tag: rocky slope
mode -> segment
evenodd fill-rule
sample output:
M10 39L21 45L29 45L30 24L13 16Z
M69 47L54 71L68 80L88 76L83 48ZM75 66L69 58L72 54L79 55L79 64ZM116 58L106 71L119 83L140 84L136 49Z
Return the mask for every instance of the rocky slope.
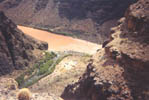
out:
M58 33L65 34L70 34L79 38L80 38L94 42L98 43L102 43L106 40L109 35L110 28L116 25L116 21L121 17L123 16L125 11L131 3L135 2L137 0L84 0L55 0L0 0L0 9L4 11L8 17L10 17L15 23L25 25L29 26L29 25L33 27L34 26L41 28L41 27L45 29L46 28Z
M0 78L0 100L18 100L17 97L17 95L19 91L17 82L13 79L9 78ZM56 96L52 94L45 93L41 92L43 93L33 93L32 91L31 96L31 100L64 100L62 98L58 97L56 97Z
M77 82L80 76L85 72L88 60L92 57L82 54L77 53L79 54L77 54L73 53L72 55L65 58L58 64L57 64L53 73L43 78L39 81L32 85L33 86L28 87L32 92L36 92L40 93L42 92L46 92L50 94L55 94L55 96L60 96L63 92L65 88L68 84L71 84Z
M26 66L30 66L28 65L35 61L36 57L33 54L35 53L32 51L42 50L46 50L48 48L48 44L46 43L37 41L28 36L24 35L20 30L18 30L16 25L9 19L5 16L3 12L0 12L0 75L4 74L8 74L10 72L15 69L20 69L25 67Z
M149 71L149 33L149 1L147 0L139 0L138 2L130 6L127 10L125 14L125 17L123 18L119 21L119 25L116 27L112 28L111 32L112 34L110 40L106 43L105 44L103 49L97 52L97 54L96 54L88 65L86 71L79 81L74 84L71 84L67 86L62 96L65 100L148 100L149 96L149 77L148 79Z

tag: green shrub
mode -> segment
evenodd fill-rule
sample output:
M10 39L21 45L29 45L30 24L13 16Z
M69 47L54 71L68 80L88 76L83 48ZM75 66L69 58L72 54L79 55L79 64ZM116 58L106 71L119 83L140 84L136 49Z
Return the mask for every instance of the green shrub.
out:
M16 80L19 86L24 82L24 76L26 75L23 74L21 75L20 76L16 78Z
M56 57L58 55L53 52L52 52L48 53L50 52L45 52L45 60L50 60Z
M49 67L53 64L53 60L50 60L48 61L44 64L40 66L38 75L41 75L48 71Z
M25 72L18 77L16 79L17 83L18 81L19 87L27 87L37 82L42 78L50 74L55 70L55 66L61 62L65 57L70 56L71 56L71 54L67 54L61 55L57 58L56 59L57 55L57 54L53 52L45 52L45 56L42 58L44 59L42 59L31 68L30 68ZM25 77L24 79L25 75L27 75L26 79Z

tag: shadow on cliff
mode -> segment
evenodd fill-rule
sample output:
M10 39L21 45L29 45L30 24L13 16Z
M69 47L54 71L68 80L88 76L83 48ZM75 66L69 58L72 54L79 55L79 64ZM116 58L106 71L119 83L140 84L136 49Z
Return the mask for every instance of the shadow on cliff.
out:
M71 21L71 20L76 19L80 20L88 18L90 18L94 21L100 24L101 24L106 21L119 18L122 17L125 11L128 7L128 6L136 1L137 0L111 0L84 0L54 0L54 2L58 4L59 13L60 17L65 18L66 18Z

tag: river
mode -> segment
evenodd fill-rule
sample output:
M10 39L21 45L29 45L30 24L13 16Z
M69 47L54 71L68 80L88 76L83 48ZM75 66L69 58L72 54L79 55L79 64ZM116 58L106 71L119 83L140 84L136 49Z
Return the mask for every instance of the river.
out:
M49 46L48 49L48 50L53 51L73 51L85 53L92 54L96 53L97 50L101 48L101 45L100 45L93 43L83 40L74 38L67 36L60 35L45 31L41 30L28 27L23 26L19 26L18 24L18 28L23 32L28 35L29 35L34 38L41 41L47 42Z

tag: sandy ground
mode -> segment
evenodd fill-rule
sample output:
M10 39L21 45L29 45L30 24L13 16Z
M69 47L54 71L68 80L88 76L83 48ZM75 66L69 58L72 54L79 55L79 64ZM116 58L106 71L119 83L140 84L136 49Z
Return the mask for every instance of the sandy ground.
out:
M56 95L56 96L60 96L63 92L65 88L68 84L71 84L78 81L79 77L81 77L84 72L85 72L88 60L90 59L89 57L73 56L69 56L65 58L56 66L56 68L53 73L43 78L39 81L30 87L31 91L34 92L40 92L38 93L43 92L44 94L44 92L52 94L50 93L52 93Z
M79 52L82 52L90 54L94 54L97 50L98 49L102 48L100 47L102 46L94 43L92 43L84 40L76 39L71 37L60 35L55 34L45 31L44 31L37 29L21 26L18 26L18 28L24 32L24 33L33 37L39 40L43 41L48 42L49 46L49 48L47 49L54 51L67 51L71 50Z

